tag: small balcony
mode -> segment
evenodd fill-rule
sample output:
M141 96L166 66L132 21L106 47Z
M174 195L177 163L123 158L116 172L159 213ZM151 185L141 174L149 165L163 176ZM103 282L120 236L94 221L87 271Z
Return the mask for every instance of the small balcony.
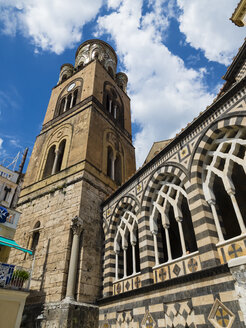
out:
M31 276L31 269L28 269L10 264L2 263L0 261L0 287L4 288L17 290L28 291L30 286Z

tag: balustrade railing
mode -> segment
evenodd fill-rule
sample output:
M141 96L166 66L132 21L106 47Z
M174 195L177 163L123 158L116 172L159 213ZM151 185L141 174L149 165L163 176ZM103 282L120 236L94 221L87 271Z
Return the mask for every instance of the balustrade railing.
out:
M0 287L5 288L17 289L28 290L30 286L31 274L31 269L28 269L10 264L2 263L0 261Z

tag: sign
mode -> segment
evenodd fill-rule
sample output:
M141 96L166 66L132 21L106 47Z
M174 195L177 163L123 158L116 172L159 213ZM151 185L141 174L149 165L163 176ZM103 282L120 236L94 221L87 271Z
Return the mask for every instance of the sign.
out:
M6 208L5 208L1 206L0 207L0 223L5 223L7 218L9 215L9 214Z

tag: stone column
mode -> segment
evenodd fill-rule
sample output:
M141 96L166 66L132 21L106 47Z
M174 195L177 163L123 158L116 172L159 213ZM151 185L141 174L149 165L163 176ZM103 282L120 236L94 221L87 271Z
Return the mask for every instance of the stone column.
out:
M237 258L229 260L228 263L231 273L235 281L235 289L239 304L243 315L245 325L246 323L246 256L242 256Z
M82 231L83 226L83 222L81 218L77 216L76 216L72 219L71 226L73 234L72 248L71 251L69 267L67 284L65 301L66 300L74 300L75 286L77 270L78 261L79 249L79 245L80 235Z
M159 265L159 257L158 246L157 235L157 231L152 231L153 236L154 240L154 244L155 258L155 264L156 266Z
M211 199L209 199L208 202L211 208L215 224L219 239L219 243L220 242L224 241L224 238L221 227L215 205L215 200Z
M136 274L136 248L135 250L136 242L134 241L131 242L132 249L132 253L133 269L133 274Z
M124 274L123 278L125 278L127 275L127 248L125 245L123 248L124 263Z
M172 259L171 247L170 243L169 234L168 228L169 230L169 224L165 224L163 225L165 230L166 241L168 256L168 261L171 261Z
M245 233L246 229L242 215L235 196L235 191L231 189L231 190L226 191L228 192L228 193L231 198L232 203L235 211L240 228L242 233Z
M178 217L177 216L176 220L178 223L179 232L181 244L183 256L186 255L186 248L184 236L182 224L182 218Z
M119 251L115 251L115 280L118 280L118 275L119 277L118 273L119 267L118 261L119 263L119 253L120 253Z
M58 161L59 156L60 152L61 151L57 150L55 152L55 157L53 165L51 175L52 173L52 175L56 173Z

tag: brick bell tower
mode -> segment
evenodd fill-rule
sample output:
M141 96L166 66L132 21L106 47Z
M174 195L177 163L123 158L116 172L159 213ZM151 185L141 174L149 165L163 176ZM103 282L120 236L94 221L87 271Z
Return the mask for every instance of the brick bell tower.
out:
M26 174L17 210L22 213L14 240L34 250L35 256L30 295L25 308L22 327L55 327L83 327L86 321L86 327L98 327L97 318L98 314L95 302L101 295L101 278L102 225L100 209L101 202L130 176L135 172L135 154L131 136L130 100L126 93L127 77L124 73L116 73L117 65L117 57L113 49L105 42L93 39L82 43L76 52L75 65L67 64L62 65L57 86L53 88L41 131L36 140ZM21 255L13 250L11 254L11 262L30 268L34 257Z

